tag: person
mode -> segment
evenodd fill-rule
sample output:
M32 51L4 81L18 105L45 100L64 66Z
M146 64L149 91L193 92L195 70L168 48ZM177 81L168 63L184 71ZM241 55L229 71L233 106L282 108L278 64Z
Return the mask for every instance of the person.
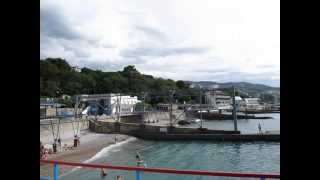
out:
M105 169L101 169L101 175L100 173L101 177L103 177L107 176L107 173L103 170Z
M78 143L77 141L78 141L77 135L75 135L74 138L74 147L77 147Z
M77 146L80 146L80 136L78 136L77 139L77 144L78 142Z
M57 145L55 141L53 144L53 153L56 153L57 151Z
M60 148L61 146L61 139L59 137L57 141L59 146Z
M262 133L261 128L260 122L258 125L259 133Z
M45 148L42 156L42 159L46 160L48 157L48 150L46 149Z
M44 145L43 147L41 140L40 142L40 159L44 158L43 157L44 151Z
M140 166L143 162L143 160L141 158L139 153L137 151L136 158L137 162L137 166Z
M117 135L115 135L115 145L117 142Z

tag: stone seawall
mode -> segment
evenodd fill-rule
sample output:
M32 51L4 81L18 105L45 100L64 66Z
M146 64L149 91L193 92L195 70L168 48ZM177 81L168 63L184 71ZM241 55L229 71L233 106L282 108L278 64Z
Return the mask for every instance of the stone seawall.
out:
M144 139L157 140L201 140L224 141L271 141L280 142L280 134L242 134L238 131L212 130L208 129L190 128L171 127L159 126L148 125L144 124L126 123L109 122L101 121L90 121L89 127L91 131L99 133L117 133L131 135Z
M206 134L240 134L240 132L239 131L235 131L213 130L206 129L190 128L185 128L157 126L143 124L127 123L108 122L102 121L90 121L89 127L91 131L99 133L116 133L131 134L129 135L140 133L152 133L156 134L161 133L164 131L168 133L177 134L193 134L197 133Z

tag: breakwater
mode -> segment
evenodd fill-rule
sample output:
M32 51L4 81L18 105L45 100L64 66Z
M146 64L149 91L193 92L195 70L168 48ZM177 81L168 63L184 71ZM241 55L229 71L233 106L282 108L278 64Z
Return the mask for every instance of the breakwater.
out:
M155 140L202 140L223 141L246 141L244 142L251 141L272 141L279 142L280 140L280 134L164 134L138 133L134 136L144 139Z
M143 124L129 123L108 122L104 121L90 121L89 124L89 129L94 132L101 133L119 133L131 135L135 135L139 133L158 134L166 133L175 134L200 134L198 133L205 134L240 134L240 132L239 131L221 130L214 130L202 128L203 129L195 128L182 128L178 127L156 126Z
M233 120L233 116L230 112L229 114L223 113L202 113L202 118L208 120ZM266 116L259 116L244 114L237 114L237 118L238 120L247 119L272 119L272 117ZM194 117L200 118L200 113L197 113L193 115L196 116Z
M157 140L201 140L224 141L273 141L280 142L280 134L242 134L238 131L226 130L217 130L194 128L187 128L159 126L155 126L142 124L126 123L109 122L97 121L90 121L89 125L89 129L94 132L101 133L118 133L136 136L136 137L144 139Z

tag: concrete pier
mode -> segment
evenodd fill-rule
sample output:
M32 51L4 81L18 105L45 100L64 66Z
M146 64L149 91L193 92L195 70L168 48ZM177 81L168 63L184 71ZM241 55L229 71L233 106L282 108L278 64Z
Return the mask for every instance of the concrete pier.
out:
M91 131L99 133L117 133L131 135L135 136L139 138L153 140L199 140L222 141L271 141L280 142L280 134L267 133L261 134L240 134L240 131L213 130L208 129L190 128L186 128L162 126L157 126L141 124L129 123L106 122L100 121L95 122L90 122L89 127Z
M245 142L252 141L269 141L280 142L280 134L152 134L142 133L138 133L134 136L144 139L153 140L200 140L221 141L241 141Z

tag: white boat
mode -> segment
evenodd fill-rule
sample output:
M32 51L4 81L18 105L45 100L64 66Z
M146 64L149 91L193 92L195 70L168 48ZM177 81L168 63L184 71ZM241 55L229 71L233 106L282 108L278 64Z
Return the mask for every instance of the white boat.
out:
M199 119L194 119L189 122L196 123L200 123L202 121Z

